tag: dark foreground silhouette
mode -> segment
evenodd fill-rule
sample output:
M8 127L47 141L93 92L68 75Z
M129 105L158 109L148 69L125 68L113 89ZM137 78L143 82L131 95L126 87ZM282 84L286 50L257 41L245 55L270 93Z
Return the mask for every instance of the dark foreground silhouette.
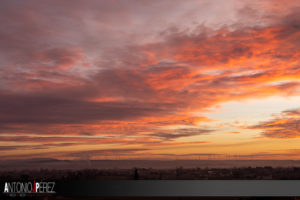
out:
M300 167L275 167L266 166L264 167L254 167L232 168L183 168L183 167L168 169L136 168L128 169L93 169L71 170L51 170L47 169L33 170L14 170L0 171L0 179L8 181L13 180L25 181L28 180L71 180L300 180Z

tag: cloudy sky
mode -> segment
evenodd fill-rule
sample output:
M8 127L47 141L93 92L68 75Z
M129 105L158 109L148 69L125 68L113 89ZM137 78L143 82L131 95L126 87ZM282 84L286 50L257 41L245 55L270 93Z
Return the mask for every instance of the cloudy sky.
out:
M54 158L61 159L118 159L137 158L148 159L201 158L230 159L235 157L249 159L300 159L300 1L272 0L267 1L255 0L244 1L232 0L114 0L110 1L58 0L45 1L33 0L1 0L0 8L0 159Z

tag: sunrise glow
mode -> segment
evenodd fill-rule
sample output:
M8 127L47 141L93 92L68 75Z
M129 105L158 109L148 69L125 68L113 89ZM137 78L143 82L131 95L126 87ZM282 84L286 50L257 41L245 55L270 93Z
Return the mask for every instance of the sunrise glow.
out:
M0 14L0 159L27 159L34 158L77 159L289 159L300 159L300 1L260 0L239 1L235 0L191 0L183 1L171 0L87 1L47 1L12 1L1 2Z

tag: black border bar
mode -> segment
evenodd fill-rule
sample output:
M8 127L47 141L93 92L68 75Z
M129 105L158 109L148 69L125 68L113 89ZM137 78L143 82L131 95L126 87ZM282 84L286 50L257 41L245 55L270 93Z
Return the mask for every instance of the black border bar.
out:
M57 195L68 196L86 196L109 197L235 197L295 197L300 196L300 180L117 180L110 180L104 181L79 181L57 182L55 191Z

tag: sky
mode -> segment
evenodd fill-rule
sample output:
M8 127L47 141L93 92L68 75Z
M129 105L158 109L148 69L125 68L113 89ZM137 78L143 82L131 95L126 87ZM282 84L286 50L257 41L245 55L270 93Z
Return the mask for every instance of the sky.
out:
M113 0L109 1L89 0L53 0L49 1L29 0L1 0L0 5L0 160L15 159L51 158L71 160L85 159L300 159L300 1L296 0L185 0Z

